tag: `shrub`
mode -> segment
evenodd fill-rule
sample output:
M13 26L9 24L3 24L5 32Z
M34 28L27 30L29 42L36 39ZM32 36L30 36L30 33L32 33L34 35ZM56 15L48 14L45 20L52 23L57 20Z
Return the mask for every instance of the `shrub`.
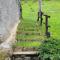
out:
M60 60L60 40L51 38L50 39L44 40L40 46L39 49L39 56L41 59L42 60Z

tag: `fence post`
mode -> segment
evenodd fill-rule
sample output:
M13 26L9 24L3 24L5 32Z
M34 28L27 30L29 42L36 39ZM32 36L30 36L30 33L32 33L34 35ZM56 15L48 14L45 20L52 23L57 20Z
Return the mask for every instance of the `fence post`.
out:
M50 37L50 32L48 32L48 28L51 26L48 26L48 18L49 18L51 17L47 15L43 15L45 16L45 26L46 30L45 35L48 37Z

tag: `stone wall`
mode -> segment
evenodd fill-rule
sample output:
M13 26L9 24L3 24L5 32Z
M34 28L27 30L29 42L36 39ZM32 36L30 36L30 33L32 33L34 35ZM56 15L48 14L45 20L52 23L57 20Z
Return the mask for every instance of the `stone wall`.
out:
M19 21L18 10L18 5L16 1L17 0L0 0L0 43L8 39L11 34L11 32L14 27L18 22Z

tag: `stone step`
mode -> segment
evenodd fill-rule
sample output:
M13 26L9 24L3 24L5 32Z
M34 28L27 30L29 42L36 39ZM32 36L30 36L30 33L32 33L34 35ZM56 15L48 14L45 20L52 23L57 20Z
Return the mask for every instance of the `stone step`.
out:
M17 34L24 35L40 35L40 32L16 32Z
M13 55L34 55L38 53L38 51L20 51L22 52L16 51L18 52L13 52Z
M15 60L39 60L39 58L37 57L22 57L24 58L18 57L20 58L15 58Z
M11 60L39 60L38 53L38 51L23 51L19 52L13 52L12 57L11 55Z
M31 39L33 40L29 39L31 40L17 40L17 42L41 42L41 40L39 39L35 40L37 39Z

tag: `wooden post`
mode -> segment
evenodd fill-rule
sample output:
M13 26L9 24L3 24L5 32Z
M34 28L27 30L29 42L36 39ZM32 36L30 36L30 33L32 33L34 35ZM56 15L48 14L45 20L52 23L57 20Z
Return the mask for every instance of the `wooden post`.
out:
M39 6L38 17L37 21L39 21L40 16L41 18L42 7L41 9L42 5L42 0L38 0L39 5L37 6Z
M38 0L39 4L39 15L41 18L42 6L42 0Z
M20 17L22 20L22 7L20 2Z
M39 21L40 15L39 17L39 13L38 11L38 16L37 21Z
M50 37L50 32L48 32L48 26L49 28L48 23L48 18L49 18L51 17L47 15L43 15L45 16L45 24L46 30L45 35L48 37Z
M22 18L22 10L21 1L19 0L17 0L18 6L18 10L20 18Z
M43 12L41 12L40 23L41 27L42 26L43 16Z
M39 13L41 12L38 12L38 17L37 21L39 21L40 18L40 24L42 27L43 16L43 12ZM40 17L39 15L40 13Z

